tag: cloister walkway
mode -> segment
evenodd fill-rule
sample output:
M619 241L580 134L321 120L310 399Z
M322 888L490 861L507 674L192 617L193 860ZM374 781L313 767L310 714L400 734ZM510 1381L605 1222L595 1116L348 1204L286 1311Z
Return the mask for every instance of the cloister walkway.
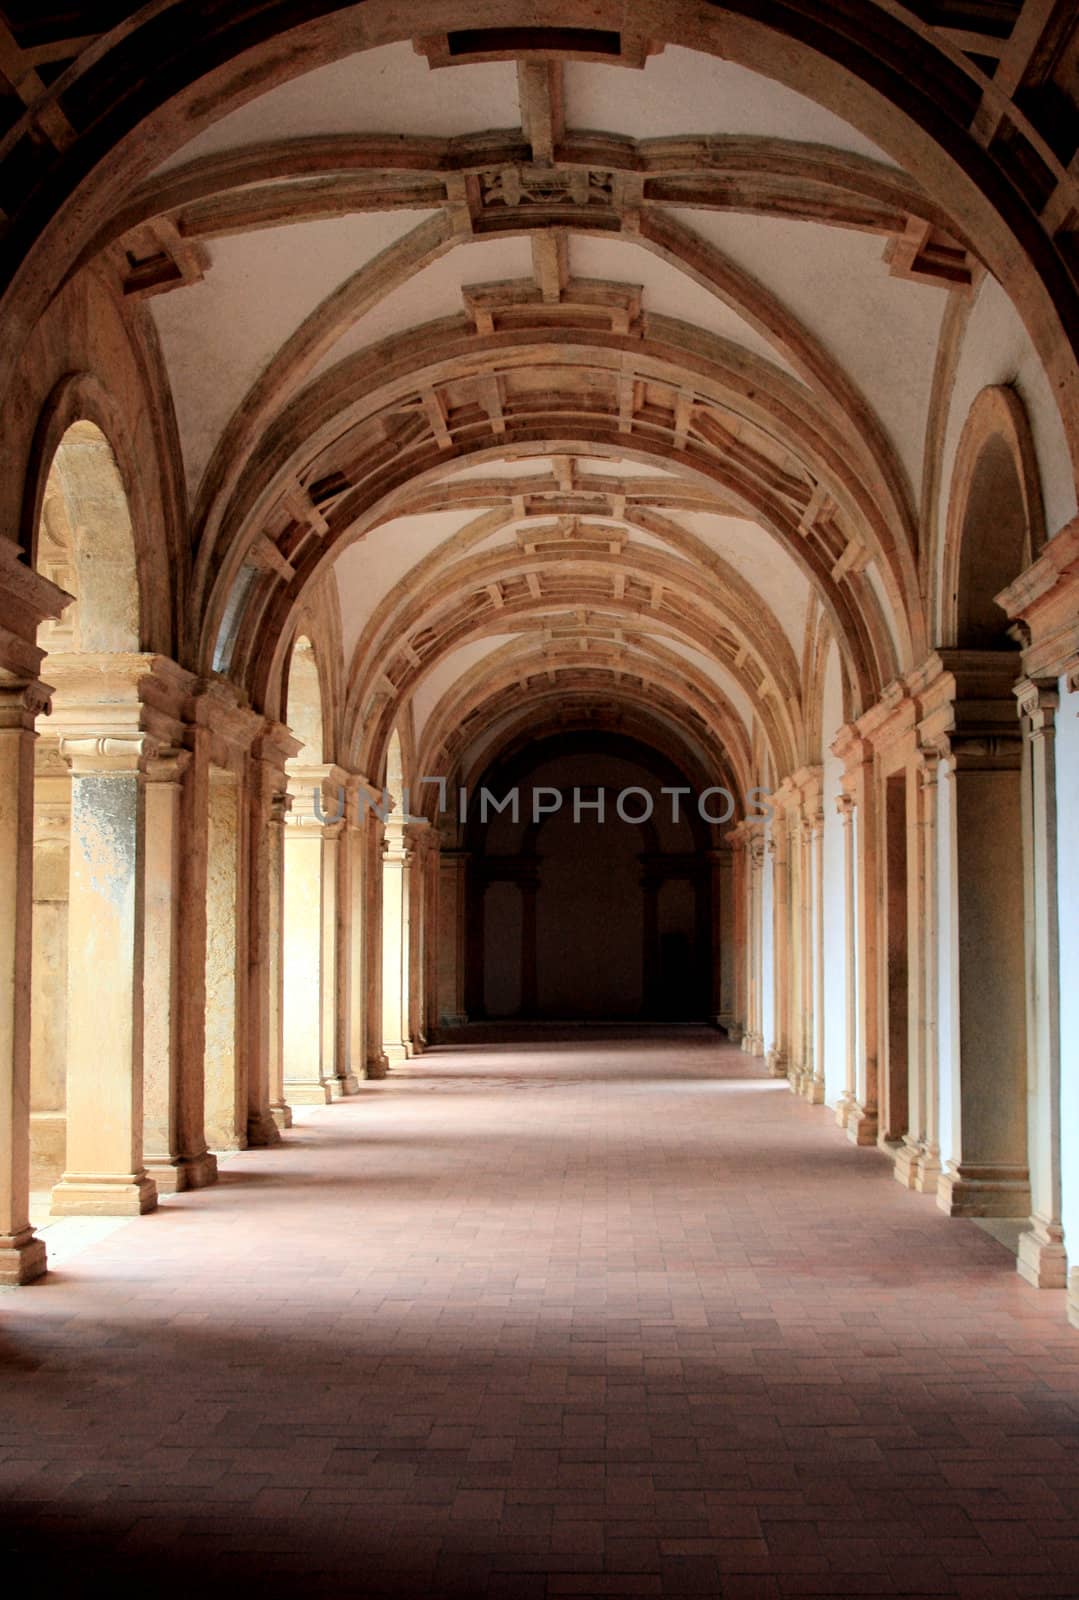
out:
M1025 1288L1000 1243L892 1182L885 1156L848 1146L827 1113L797 1100L737 1050L702 1030L639 1037L584 1028L575 1036L439 1048L348 1100L307 1115L279 1150L244 1152L225 1162L218 1188L176 1197L72 1256L39 1286L1 1296L0 1483L4 1572L19 1558L41 1594L151 1593L472 1597L890 1595L1015 1597L1079 1593L1079 1335L1065 1326L1061 1296Z

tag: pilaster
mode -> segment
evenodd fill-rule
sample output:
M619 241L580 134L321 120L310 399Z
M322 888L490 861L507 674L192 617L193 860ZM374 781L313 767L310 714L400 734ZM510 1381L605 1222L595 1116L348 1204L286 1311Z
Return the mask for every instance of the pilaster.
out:
M836 800L836 807L841 819L844 867L844 956L845 990L844 1087L836 1106L836 1121L839 1127L845 1129L852 1111L857 1105L856 1071L857 1018L856 935L857 931L855 871L855 848L853 823L854 801L845 791Z
M1022 737L1015 714L1014 686L1018 658L1007 651L937 651L910 680L919 701L921 745L945 758L950 832L947 842L955 925L940 937L941 964L948 964L956 1014L951 1099L952 1149L937 1185L938 1205L952 1215L1025 1217L1031 1212L1027 1146L1024 894L1022 860Z
M98 708L97 722L109 731L61 735L60 750L72 775L69 911L69 946L78 955L68 966L67 1137L65 1173L52 1192L53 1215L138 1215L155 1207L158 1193L143 1160L144 884L140 882L144 840L143 761L157 753L153 741L138 726L138 702L128 707L134 720L127 725L117 709Z
M467 892L469 852L442 848L439 858L438 933L438 1015L440 1026L453 1027L461 1026L468 1021L465 1003L465 982L467 966Z
M403 814L395 812L386 821L382 861L382 1002L383 1024L382 1052L390 1064L410 1059L414 1049L409 1033L409 1021L411 872L414 860L407 821Z
M858 1145L875 1145L878 1132L878 1012L879 980L877 958L878 922L877 914L878 814L873 778L871 742L855 727L849 724L841 729L831 748L844 764L843 789L851 804L852 861L856 1000L856 1034L854 1098L847 1105L844 1124L849 1140Z
M1060 1097L1061 1093L1060 1009L1055 715L1059 707L1057 680L1026 679L1014 686L1026 741L1026 768L1024 834L1027 947L1027 1101L1031 1202L1030 1227L1019 1238L1018 1271L1034 1287L1062 1288L1067 1284L1067 1261L1062 1220Z
M336 1074L338 925L338 842L345 828L346 798L339 770L328 764L304 764L287 762L290 805L284 828L284 931L283 988L284 1090L290 1104L328 1104L333 1097Z
M34 740L36 718L48 710L50 691L36 676L42 655L31 641L38 622L59 616L69 597L19 563L11 541L0 538L0 1283L8 1285L30 1282L46 1272L46 1246L33 1232L29 1220L30 965L32 917Z

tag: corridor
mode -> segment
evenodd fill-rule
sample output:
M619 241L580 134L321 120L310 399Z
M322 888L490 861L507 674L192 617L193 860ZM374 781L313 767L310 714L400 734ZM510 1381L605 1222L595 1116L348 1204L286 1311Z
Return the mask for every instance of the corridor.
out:
M1074 1596L1079 1589L1079 1346L1063 1315L1064 1292L1027 1288L999 1242L892 1181L888 1159L848 1143L827 1110L813 1107L712 1031L521 1030L517 1043L437 1048L337 1104L304 1110L282 1147L231 1154L216 1187L180 1194L60 1262L35 1292L4 1291L0 1469L4 1569L31 1561L38 1593L84 1595L91 1562L115 1594L255 1594L460 1597L880 1595L986 1597Z

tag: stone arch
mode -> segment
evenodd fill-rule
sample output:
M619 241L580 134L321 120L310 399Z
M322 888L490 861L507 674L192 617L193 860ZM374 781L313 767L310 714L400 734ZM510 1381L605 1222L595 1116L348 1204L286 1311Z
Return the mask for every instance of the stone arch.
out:
M1003 117L1043 169L1063 215L1074 192L1062 161L1016 102L959 45L926 22L881 6L863 39L842 15L832 19L789 5L763 21L748 0L709 15L680 0L657 19L654 8L633 4L618 8L618 32L602 35L607 56L615 39L618 59L638 65L649 49L671 42L723 55L834 108L908 165L915 177L952 210L958 227L1012 291L1071 416L1079 386L1073 343L1066 332L1076 297L1061 251L1036 218L1037 205L1021 158L1012 155L1003 181L990 171L975 131L983 114L996 127ZM280 81L355 50L411 36L417 23L394 7L368 0L359 23L353 7L309 5L300 24L288 6L262 7L256 22L238 5L221 5L190 39L190 16L177 6L120 26L86 50L29 106L15 129L15 147L40 164L24 187L34 198L11 231L11 249L0 265L16 327L28 327L97 233L104 207L122 202L150 164L263 89L271 73ZM467 6L429 21L452 30L430 48L450 51L450 38L483 40L476 30L497 26L489 41L497 54L513 25L595 28L595 9L562 5ZM102 144L99 118L62 161L32 131L77 84L81 102L106 104L112 144ZM92 180L83 138L96 140ZM283 52L279 34L290 29L290 50ZM39 219L53 216L62 220L46 230Z
M61 566L68 572L76 605L47 640L49 649L175 652L176 634L174 610L184 591L184 567L168 538L161 538L161 520L166 513L154 475L141 470L142 450L134 441L135 418L93 371L66 374L54 387L43 406L28 449L19 534L20 547L29 563L45 575Z
M154 1019L146 1027L143 887L145 864L144 756L152 747L145 730L144 682L154 663L141 653L143 613L132 508L112 443L99 422L82 413L108 410L98 387L90 381L62 385L38 428L38 474L26 502L34 520L23 537L41 573L75 596L60 620L41 624L37 643L48 652L53 714L40 722L35 757L35 841L31 1029L31 1149L36 1183L52 1185L53 1214L138 1214L156 1204L156 1188L143 1160L144 1127L155 1150L158 1118L168 1126L167 1094L144 1082ZM112 1108L107 1120L99 1114L103 1097ZM96 1049L87 1053L84 1041L93 1033Z
M291 731L303 746L296 759L305 764L322 763L325 740L324 725L325 707L317 655L311 640L303 633L295 639L289 661L286 720Z
M76 597L59 622L45 624L41 641L47 648L91 652L137 651L140 641L140 610L132 520L127 497L113 450L103 431L95 422L83 419L70 423L57 445L41 493L35 553L38 570Z
M1038 554L1046 536L1041 489L1030 424L1022 401L1013 389L1001 385L984 388L970 409L960 441L952 480L943 552L940 594L939 633L943 644L971 649L1011 648L1006 614L994 598L1022 572Z

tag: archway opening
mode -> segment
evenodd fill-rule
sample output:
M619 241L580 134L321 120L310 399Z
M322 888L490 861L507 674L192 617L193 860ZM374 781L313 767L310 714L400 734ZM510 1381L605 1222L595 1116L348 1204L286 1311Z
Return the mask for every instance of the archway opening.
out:
M1012 447L1001 435L993 435L984 443L974 467L962 529L959 568L957 646L966 649L1015 649L1007 631L1008 619L995 598L1029 563L1031 556L1027 511Z
M111 445L96 423L82 418L68 426L53 454L41 496L35 543L37 570L76 596L59 621L42 624L37 641L48 653L48 678L53 687L52 715L40 722L35 757L35 830L31 1008L31 1183L39 1190L50 1189L53 1214L133 1214L153 1206L157 1191L144 1166L144 1149L165 1148L169 1112L167 1086L145 1068L152 1049L143 1014L144 931L140 910L144 843L143 740L139 691L140 616L135 543L128 499Z
M548 735L508 759L494 759L471 796L466 838L470 864L466 1005L470 1019L487 1021L700 1022L711 1015L714 967L710 828L698 810L698 788L670 757L625 734L580 730Z

